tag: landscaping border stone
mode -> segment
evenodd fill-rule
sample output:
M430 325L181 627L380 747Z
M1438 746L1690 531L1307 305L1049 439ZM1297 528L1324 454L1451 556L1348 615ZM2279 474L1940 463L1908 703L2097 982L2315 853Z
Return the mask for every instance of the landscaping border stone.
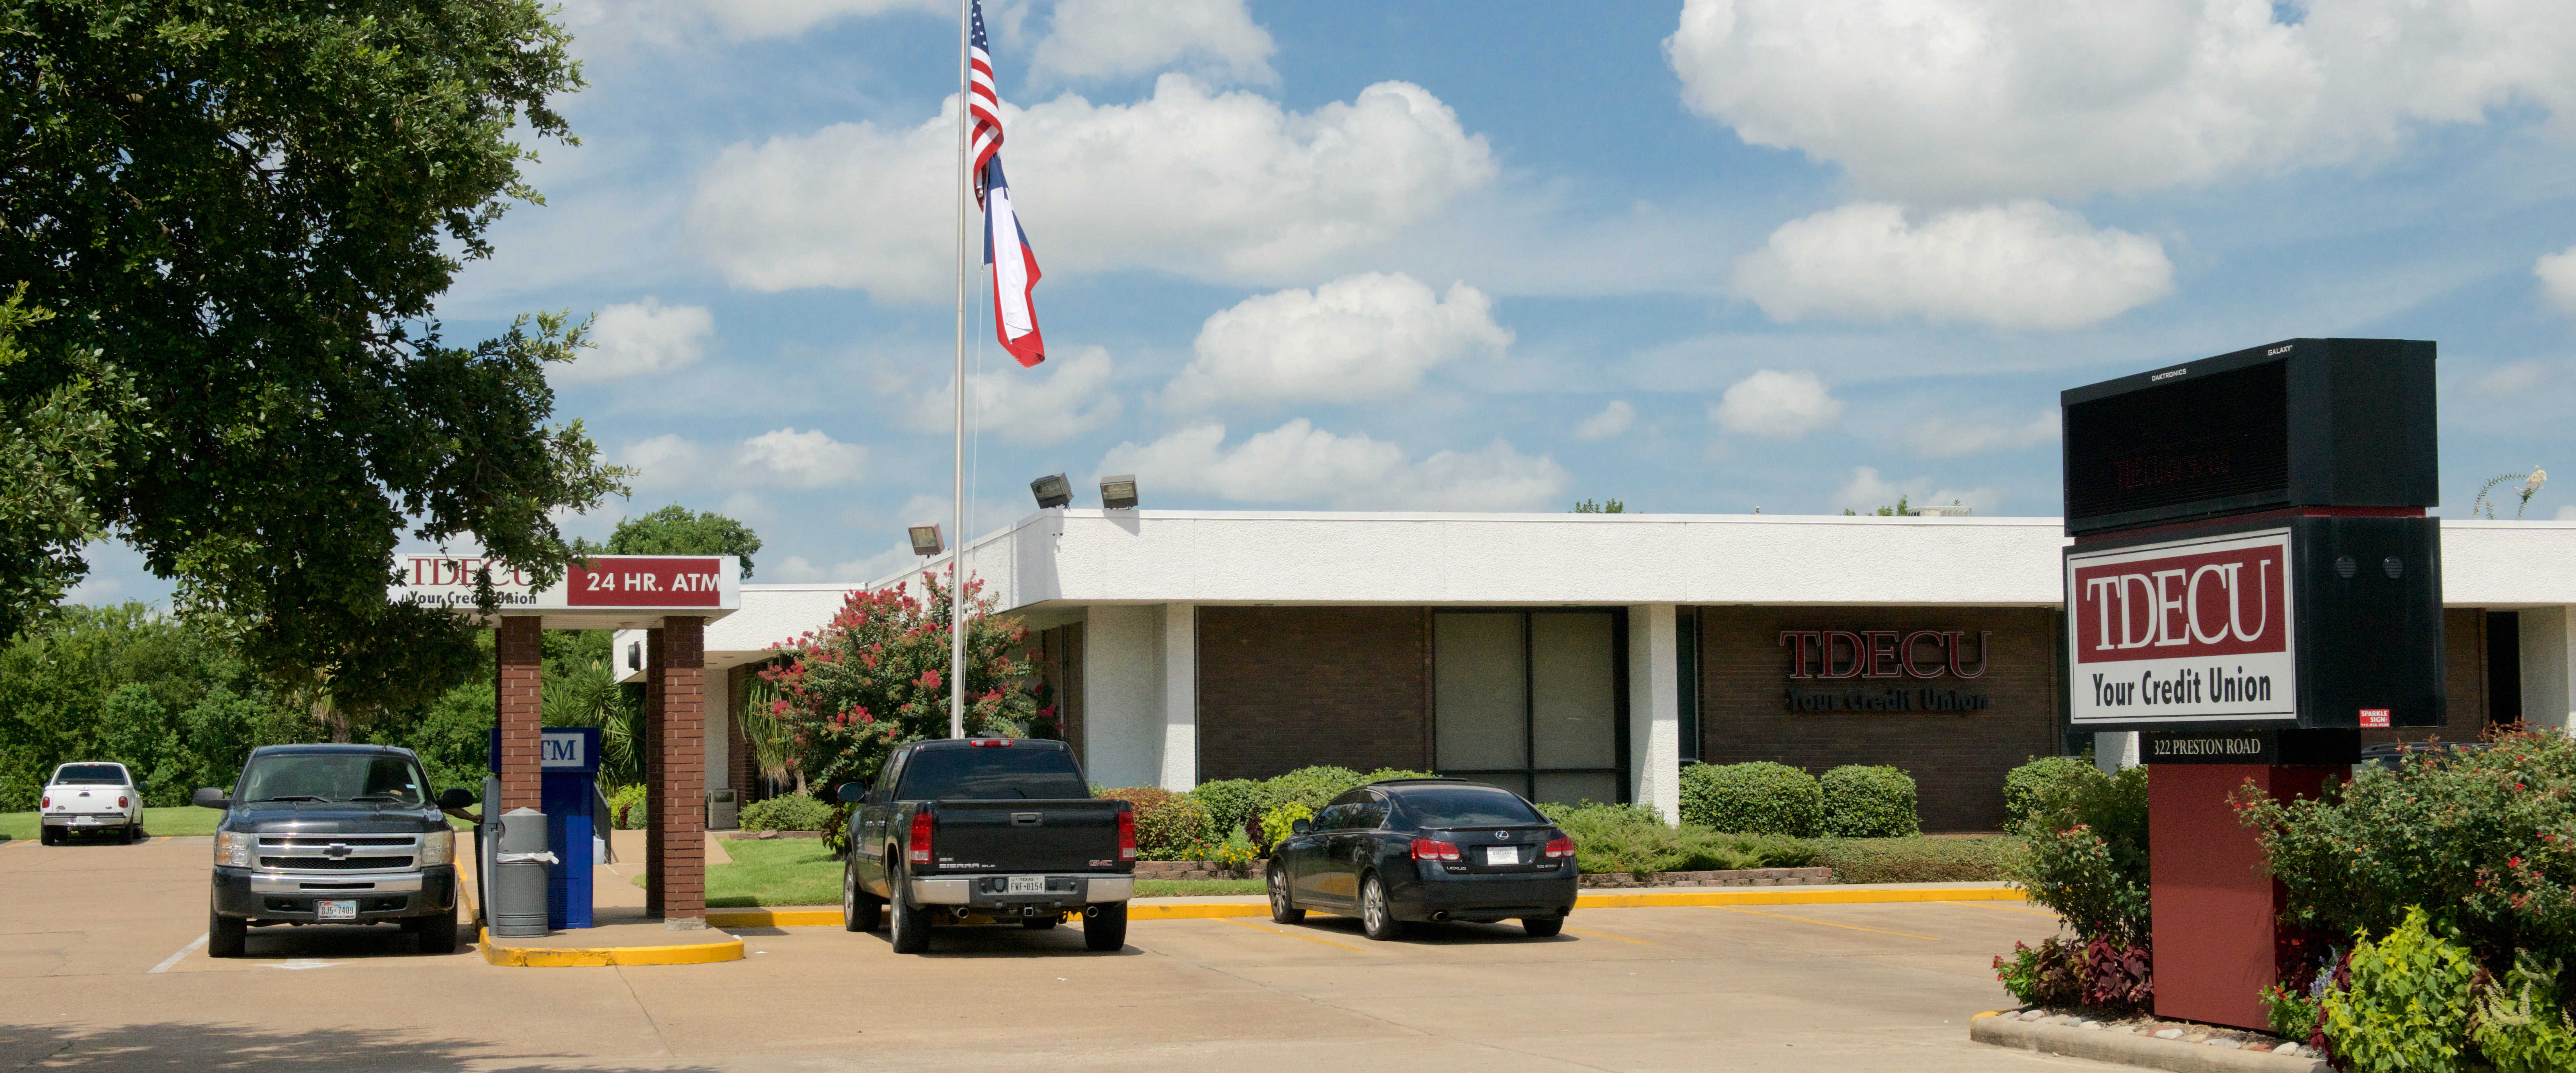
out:
M2333 1073L2328 1062L2312 1054L2290 1055L2139 1034L2110 1030L2098 1022L2061 1023L2071 1018L2062 1015L2029 1022L2021 1018L2031 1011L2006 1011L1978 1016L1970 1020L1969 1036L1973 1042L2181 1073Z
M1834 882L1832 869L1824 867L1662 872L1652 873L1607 873L1585 874L1578 878L1580 888L1638 888L1680 886L1777 886L1830 884Z
M1257 859L1240 869L1228 868L1209 862L1183 861L1179 862L1157 861L1140 861L1136 863L1134 875L1139 879L1170 880L1211 880L1256 879L1265 874L1267 859Z

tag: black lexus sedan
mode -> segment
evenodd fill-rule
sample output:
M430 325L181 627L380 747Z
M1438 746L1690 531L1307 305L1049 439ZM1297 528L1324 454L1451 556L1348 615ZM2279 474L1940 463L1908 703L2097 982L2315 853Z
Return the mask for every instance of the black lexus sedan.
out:
M1576 902L1577 880L1574 842L1525 800L1508 791L1458 778L1386 780L1342 794L1310 821L1296 821L1293 835L1275 848L1266 878L1273 920L1285 924L1301 922L1309 908L1360 917L1371 940L1395 939L1408 921L1494 922L1518 917L1531 937L1557 936Z

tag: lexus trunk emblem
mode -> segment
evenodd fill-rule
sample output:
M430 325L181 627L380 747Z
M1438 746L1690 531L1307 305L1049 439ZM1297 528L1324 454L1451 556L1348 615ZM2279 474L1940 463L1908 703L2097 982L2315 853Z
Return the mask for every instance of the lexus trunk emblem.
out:
M1497 832L1498 839L1504 841L1510 840L1512 836L1510 831Z

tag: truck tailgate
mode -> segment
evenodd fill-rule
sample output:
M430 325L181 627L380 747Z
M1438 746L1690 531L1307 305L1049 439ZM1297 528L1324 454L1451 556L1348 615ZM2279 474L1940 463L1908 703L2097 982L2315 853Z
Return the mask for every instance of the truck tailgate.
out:
M945 800L934 803L933 871L970 873L1128 871L1121 860L1117 816L1125 802L1105 799L1064 799L1056 800Z

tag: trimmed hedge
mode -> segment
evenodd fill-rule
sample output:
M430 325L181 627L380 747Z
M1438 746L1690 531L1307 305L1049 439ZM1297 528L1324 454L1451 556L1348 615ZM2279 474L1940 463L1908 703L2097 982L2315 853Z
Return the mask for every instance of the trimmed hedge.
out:
M2043 797L2053 788L2081 784L2089 773L2099 773L2092 758L2081 756L2033 757L2008 773L2003 788L2007 831L2018 831L2038 807Z
M2010 878L2010 871L2027 853L2020 839L2007 836L1853 839L1825 838L1808 843L1819 853L1818 863L1833 868L1838 883L1899 883L1996 881Z
M1258 819L1262 785L1254 780L1230 779L1202 783L1189 792L1207 811L1213 831L1218 834L1244 832L1247 820Z
M1103 789L1098 797L1130 801L1135 819L1139 858L1147 860L1181 860L1192 847L1209 840L1208 811L1195 798L1152 787Z
M1585 804L1579 806L1541 805L1539 810L1576 841L1578 871L1585 873L1636 873L1806 867L1819 863L1817 853L1809 843L1777 836L1720 833L1688 822L1677 828L1666 824L1649 805Z
M757 802L742 809L739 815L740 829L752 831L822 831L829 827L834 817L834 808L809 796L791 793Z
M1824 815L1824 794L1817 779L1798 768L1771 762L1755 762L1730 765L1696 765L1683 769L1681 780L1681 809L1683 820L1723 832L1811 837L1819 833Z
M1916 784L1909 774L1892 766L1845 765L1828 770L1819 781L1824 801L1824 834L1831 837L1856 838L1910 837L1920 833Z

